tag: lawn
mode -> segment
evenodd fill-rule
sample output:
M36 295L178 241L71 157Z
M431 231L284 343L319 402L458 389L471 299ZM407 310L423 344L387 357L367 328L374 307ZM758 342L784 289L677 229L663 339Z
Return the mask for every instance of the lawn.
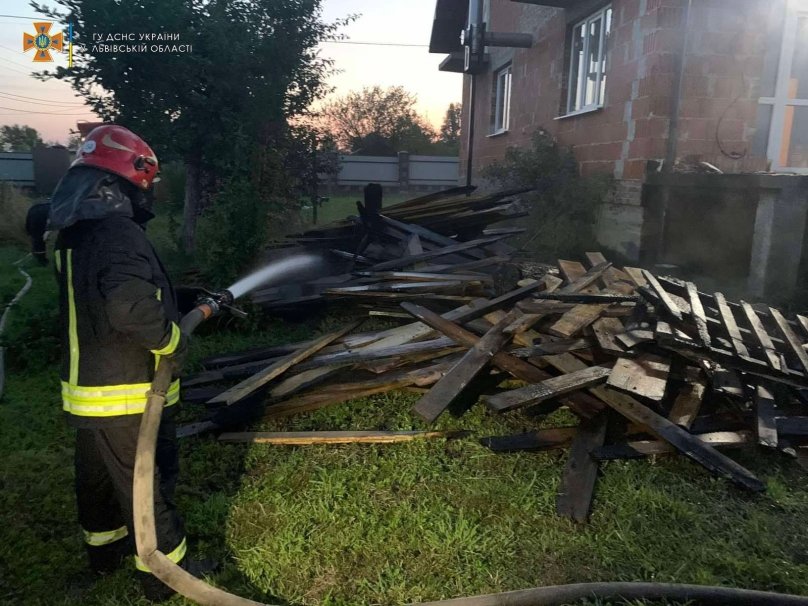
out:
M381 446L283 447L222 444L210 436L183 440L179 498L194 552L219 558L225 566L212 582L242 595L276 604L327 605L396 604L561 583L607 580L637 580L713 584L808 594L808 480L794 463L757 449L732 455L767 481L768 493L756 496L743 493L680 457L604 463L590 523L578 526L554 515L555 496L565 453L495 455L478 444L476 437L533 429L538 423L519 414L492 418L479 405L463 417L440 419L439 428L471 430L469 438ZM96 582L86 574L72 491L72 433L61 416L52 326L55 305L54 282L49 269L33 268L34 287L14 314L8 330L10 372L0 410L0 604L129 606L143 603L131 567ZM416 396L402 392L363 399L264 426L273 430L346 429L423 429L408 411ZM327 315L294 325L275 320L205 334L194 340L192 362L209 353L302 339L340 325L345 319ZM21 255L18 250L0 247L0 301L6 303L23 282L10 263ZM561 412L543 424L569 422ZM191 419L201 412L192 407L182 414Z

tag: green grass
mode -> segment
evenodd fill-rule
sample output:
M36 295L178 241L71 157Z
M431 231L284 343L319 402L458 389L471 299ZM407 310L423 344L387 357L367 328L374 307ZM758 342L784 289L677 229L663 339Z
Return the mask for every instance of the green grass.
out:
M182 475L177 497L196 553L220 558L225 566L212 582L242 595L272 603L320 605L395 604L569 582L635 580L706 583L808 594L808 480L791 461L757 450L732 455L768 482L768 494L756 496L745 494L681 458L604 463L590 524L579 526L555 516L553 504L566 453L496 455L480 446L474 438L536 428L536 422L519 415L491 417L479 405L463 417L440 419L439 428L472 430L472 438L384 446L282 447L223 444L208 436L182 441ZM117 606L144 604L130 568L96 582L86 575L72 489L72 435L60 413L57 370L44 354L13 363L0 413L0 604ZM420 429L425 426L408 412L416 396L398 391L263 425L270 430L348 429ZM204 334L193 341L194 360L210 353L301 339L334 326L341 319L327 316L296 325L276 321ZM49 269L36 269L34 288L14 315L24 319L33 306L53 311L54 285ZM0 300L7 301L22 282L7 263L19 257L19 251L0 248ZM32 351L49 344L18 320L9 327L9 338L26 342Z

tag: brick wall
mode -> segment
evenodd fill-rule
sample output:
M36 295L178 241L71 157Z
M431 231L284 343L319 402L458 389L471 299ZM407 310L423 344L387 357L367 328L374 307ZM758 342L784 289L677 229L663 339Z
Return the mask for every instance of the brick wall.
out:
M475 126L474 172L502 156L508 146L527 146L533 132L542 127L574 150L583 174L608 172L620 182L615 197L604 205L599 230L602 243L635 257L639 250L639 233L642 224L641 187L648 161L666 158L682 46L686 0L612 0L612 31L607 46L606 92L602 110L557 120L562 111L568 75L566 38L575 18L572 11L502 0L491 0L491 31L530 32L535 38L531 49L490 48L490 70L477 77L477 108ZM678 111L676 158L691 161L705 160L730 173L766 169L766 159L752 151L765 46L765 25L772 16L771 0L699 0L693 3L689 20L688 45ZM490 136L493 73L510 61L513 69L510 129L505 133ZM595 0L581 0L580 5L595 10L608 4ZM464 85L464 111L468 112L468 76ZM461 149L461 172L465 173L466 141Z
M686 59L679 119L677 154L679 158L693 157L713 163L726 172L747 172L767 169L766 157L753 155L752 140L755 134L761 78L766 47L766 23L777 16L769 14L773 3L760 0L734 0L730 3L719 0L702 0L693 4L690 19L690 34Z

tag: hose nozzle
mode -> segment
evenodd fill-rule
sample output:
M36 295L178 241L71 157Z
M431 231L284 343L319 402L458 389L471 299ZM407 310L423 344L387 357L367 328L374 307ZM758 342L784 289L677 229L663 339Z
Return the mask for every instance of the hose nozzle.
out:
M247 313L233 306L234 296L230 291L226 289L218 292L206 291L197 300L196 304L198 308L204 308L205 317L211 317L219 314L226 310L238 317L246 317Z

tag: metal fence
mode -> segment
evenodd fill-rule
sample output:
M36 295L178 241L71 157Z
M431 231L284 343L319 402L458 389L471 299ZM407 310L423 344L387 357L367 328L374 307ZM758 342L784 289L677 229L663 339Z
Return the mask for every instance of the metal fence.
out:
M457 186L459 178L459 158L448 156L433 156L411 155L406 152L401 152L396 156L386 157L380 156L340 155L339 160L339 169L337 175L323 176L323 183L346 188L361 187L370 182L378 183L385 187L406 188L433 188L438 189Z
M35 182L34 177L34 165L32 153L5 153L0 153L0 181L8 182L19 187L33 187Z
M6 182L26 190L32 190L39 194L46 195L50 194L69 167L72 160L72 155L66 148L59 146L37 146L32 153L0 152L0 181Z

